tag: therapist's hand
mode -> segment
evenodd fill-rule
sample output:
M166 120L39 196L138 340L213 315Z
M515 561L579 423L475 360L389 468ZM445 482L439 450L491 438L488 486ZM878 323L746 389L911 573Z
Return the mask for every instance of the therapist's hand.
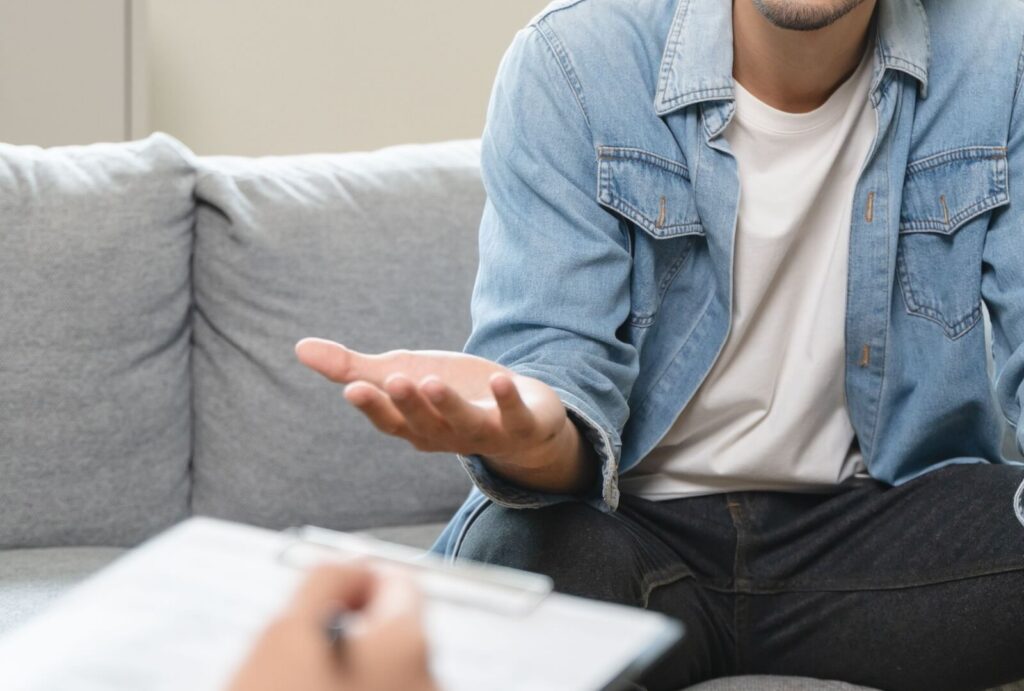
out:
M290 605L265 631L230 687L230 691L438 691L429 674L427 646L422 627L420 596L410 581L396 574L371 571L363 567L325 566L314 571L297 593ZM329 645L324 629L332 614L340 610L358 612L355 623L339 647Z
M332 381L345 385L344 396L383 433L405 439L419 450L485 456L491 469L522 486L556 492L572 492L591 481L577 429L569 419L557 393L542 381L515 373L489 360L457 352L396 350L380 354L363 354L322 339L305 339L295 346L299 361Z

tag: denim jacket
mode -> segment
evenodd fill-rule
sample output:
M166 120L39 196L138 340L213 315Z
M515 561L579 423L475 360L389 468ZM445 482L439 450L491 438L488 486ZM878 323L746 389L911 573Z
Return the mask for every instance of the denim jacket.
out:
M618 477L640 463L666 433L714 365L730 331L733 254L739 195L738 169L723 133L734 113L731 6L728 0L572 0L553 4L517 36L502 63L493 93L483 143L482 168L488 199L479 234L480 266L472 301L473 330L464 350L550 384L601 459L601 481L585 499L606 512L618 506ZM1024 349L1024 4L1018 0L878 0L875 68L869 98L877 116L877 133L855 189L849 248L845 378L846 404L868 471L879 480L896 485L948 464L1012 462L1003 455L1003 430L1013 430L1019 448ZM468 523L489 501L525 509L578 498L528 492L491 475L479 457L460 457L477 486L434 548L453 554ZM1020 492L1015 507L1024 523Z

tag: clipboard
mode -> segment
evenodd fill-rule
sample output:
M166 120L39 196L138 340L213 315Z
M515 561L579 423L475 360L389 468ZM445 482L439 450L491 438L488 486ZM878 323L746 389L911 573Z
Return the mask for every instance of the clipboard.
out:
M324 560L379 559L410 570L426 592L424 618L433 673L441 689L452 691L592 691L626 689L682 637L682 624L657 613L571 597L552 591L550 579L492 566L439 563L415 550L363 537L314 528L284 533L206 518L191 518L132 551L63 596L45 612L0 639L0 669L4 670L3 691L48 691L71 688L81 691L222 691L270 621L279 614L303 580L305 568Z
M289 567L307 569L326 561L344 562L359 559L370 559L405 571L411 574L427 598L486 610L504 616L526 616L553 592L553 581L545 576L498 566L463 562L452 564L430 553L364 536L339 532L311 526L286 531L293 539L279 552L278 561Z

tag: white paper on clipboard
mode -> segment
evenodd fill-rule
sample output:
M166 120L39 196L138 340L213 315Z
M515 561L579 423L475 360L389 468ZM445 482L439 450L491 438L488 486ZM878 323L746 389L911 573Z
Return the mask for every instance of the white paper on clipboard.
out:
M57 688L81 691L216 690L226 685L264 627L286 603L302 579L306 567L327 558L325 550L362 551L367 557L409 563L421 553L370 540L307 528L298 536L196 517L155 538L80 585L39 616L0 640L0 663L5 691L50 691ZM412 566L427 595L426 624L431 651L431 666L441 688L451 691L555 691L591 691L621 687L635 671L652 662L680 638L681 625L659 614L550 594L547 579L489 568L458 573L458 567Z

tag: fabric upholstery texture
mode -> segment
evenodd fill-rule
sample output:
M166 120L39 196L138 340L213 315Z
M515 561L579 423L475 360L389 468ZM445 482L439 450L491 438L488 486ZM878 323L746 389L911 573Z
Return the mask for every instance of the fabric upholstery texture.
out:
M190 400L190 291L189 260L192 250L194 169L189 151L169 137L158 135L128 144L52 148L0 145L0 507L0 547L83 545L130 546L187 515L191 425Z
M368 535L377 539L424 550L428 550L443 530L445 522L403 526L396 526L371 529L363 532Z
M370 154L322 155L256 159L206 158L199 160L197 230L194 277L196 307L193 375L195 387L194 512L276 528L305 523L340 529L437 521L449 517L470 487L454 456L418 454L404 441L384 437L342 399L342 389L299 365L293 353L294 343L306 336L326 337L367 353L399 348L460 350L470 330L469 301L477 264L476 233L484 202L477 143L401 147Z
M126 550L118 548L90 547L64 547L60 548L12 550L0 552L0 635L22 623L41 611L71 587L110 563Z

